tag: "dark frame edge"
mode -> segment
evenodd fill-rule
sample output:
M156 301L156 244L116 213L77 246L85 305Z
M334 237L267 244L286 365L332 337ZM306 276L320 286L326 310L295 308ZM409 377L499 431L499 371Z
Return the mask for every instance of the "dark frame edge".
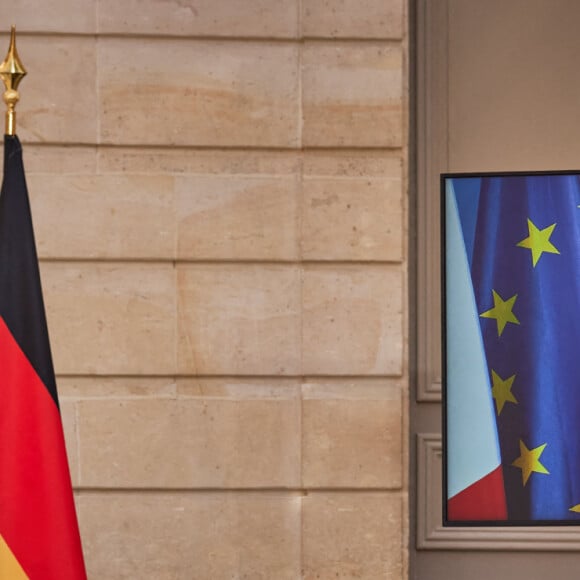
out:
M440 243L441 287L441 397L442 453L442 525L445 527L450 525L447 512L448 488L447 475L448 471L447 466L447 339L446 282L446 181L450 178L449 174L442 173L440 176Z
M580 175L580 169L575 170L545 170L523 171L473 172L445 172L440 174L440 253L441 275L441 357L442 386L441 395L442 445L442 527L455 528L482 527L486 528L495 527L507 528L512 527L540 527L544 526L559 527L580 527L580 520L465 520L457 521L448 519L447 504L447 465L448 461L447 452L447 333L446 302L446 183L448 179L463 178L474 178L516 176Z

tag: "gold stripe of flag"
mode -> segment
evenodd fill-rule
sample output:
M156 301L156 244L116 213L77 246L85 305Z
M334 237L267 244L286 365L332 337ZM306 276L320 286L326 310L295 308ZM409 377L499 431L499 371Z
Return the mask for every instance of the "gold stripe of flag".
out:
M14 580L29 580L28 576L25 573L3 537L0 534L0 578Z

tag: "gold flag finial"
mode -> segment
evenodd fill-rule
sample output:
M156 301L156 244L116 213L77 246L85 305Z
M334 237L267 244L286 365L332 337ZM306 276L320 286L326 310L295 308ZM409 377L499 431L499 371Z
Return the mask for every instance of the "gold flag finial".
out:
M5 131L6 135L15 135L16 131L16 119L15 106L19 99L18 86L21 81L27 73L19 58L16 48L16 32L14 24L11 29L11 35L9 48L7 56L0 65L0 77L3 81L6 88L3 99L7 106L6 116Z

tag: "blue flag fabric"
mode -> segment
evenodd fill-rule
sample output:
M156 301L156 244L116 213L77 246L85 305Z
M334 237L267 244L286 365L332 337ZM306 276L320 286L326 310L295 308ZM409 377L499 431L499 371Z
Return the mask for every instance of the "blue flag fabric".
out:
M508 520L515 523L533 520L580 520L580 514L573 509L580 504L580 180L576 174L521 175L485 176L480 179L453 178L463 232L470 260L472 278L495 407L508 511Z

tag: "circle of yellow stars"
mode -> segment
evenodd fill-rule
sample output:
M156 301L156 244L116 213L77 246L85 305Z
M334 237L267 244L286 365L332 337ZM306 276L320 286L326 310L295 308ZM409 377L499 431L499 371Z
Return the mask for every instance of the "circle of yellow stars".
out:
M516 244L516 246L531 250L532 265L534 269L544 253L559 254L559 250L549 241L557 224L553 224L540 230L528 217L527 223L528 229L528 236ZM521 469L523 486L525 487L532 473L549 474L548 470L539 459L546 448L547 442L530 450L520 438L519 443L520 455L512 462L512 466ZM492 289L494 307L480 314L482 318L496 319L498 337L500 338L508 323L519 325L520 323L513 310L517 298L516 294L505 300L496 291ZM495 401L497 415L500 415L506 403L519 404L512 391L512 387L516 378L515 374L505 379L501 378L492 368L491 374L492 382L492 396ZM570 511L580 513L580 504L570 507Z

